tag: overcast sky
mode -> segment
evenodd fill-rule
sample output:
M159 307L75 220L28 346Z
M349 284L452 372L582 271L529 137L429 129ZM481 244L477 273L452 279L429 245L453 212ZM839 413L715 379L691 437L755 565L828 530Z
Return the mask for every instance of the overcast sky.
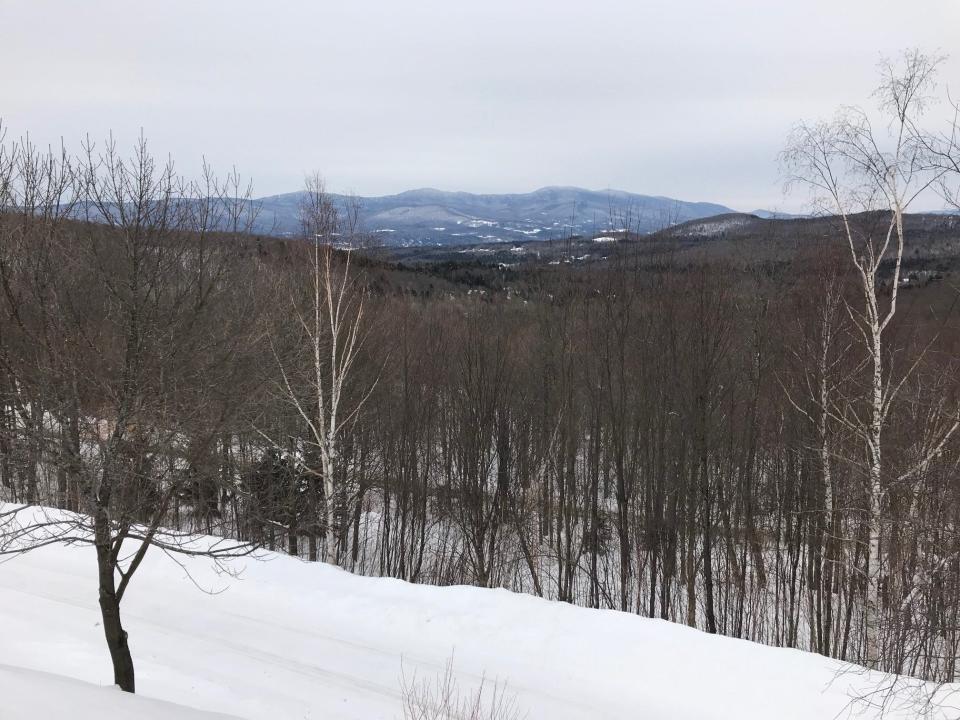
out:
M192 173L205 155L219 170L234 166L253 179L258 196L299 189L307 171L321 170L331 189L375 196L420 187L479 192L524 192L546 185L577 185L718 202L746 211L759 207L790 209L799 200L783 199L775 159L792 122L829 114L840 103L869 104L879 57L908 47L957 52L944 67L942 79L960 94L960 1L956 0L698 0L694 1L566 0L341 0L228 0L104 1L0 0L0 116L11 133L76 146L86 132L98 138L110 130L126 145L143 129L156 151L172 154L181 170Z

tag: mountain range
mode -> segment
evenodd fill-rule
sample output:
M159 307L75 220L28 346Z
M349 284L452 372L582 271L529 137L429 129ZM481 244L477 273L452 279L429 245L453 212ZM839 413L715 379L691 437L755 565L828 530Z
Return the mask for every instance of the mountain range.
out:
M360 198L362 228L378 243L388 245L460 244L559 239L619 229L648 233L686 221L734 212L729 208L715 203L682 201L667 197L642 195L615 190L593 191L575 187L545 187L530 193L512 194L480 194L421 189L385 196ZM260 198L256 230L260 233L291 236L301 231L298 212L303 193L295 192ZM348 201L347 196L331 195L333 201L343 207Z

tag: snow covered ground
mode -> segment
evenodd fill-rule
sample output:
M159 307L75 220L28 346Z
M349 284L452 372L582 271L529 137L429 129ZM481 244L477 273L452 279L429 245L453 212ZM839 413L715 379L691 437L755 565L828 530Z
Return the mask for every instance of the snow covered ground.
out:
M36 720L50 718L68 718L72 720L104 720L116 718L143 720L232 720L228 715L207 713L162 701L124 693L114 687L101 687L60 676L12 667L0 666L0 717L4 720Z
M99 622L94 556L91 548L50 546L0 564L0 665L0 718L87 717L63 712L80 706L103 709L95 717L200 720L211 716L146 700L152 698L202 710L253 719L401 718L401 672L423 678L440 673L451 654L461 685L477 684L482 676L504 680L531 720L622 718L653 720L830 720L836 717L878 718L878 712L850 702L852 697L878 687L883 678L844 670L840 664L816 655L712 636L677 625L611 611L595 611L499 590L411 585L397 580L357 577L335 568L272 554L235 563L239 578L220 573L204 558L171 558L153 551L132 582L123 606L137 669L138 698L35 671L107 685L113 677ZM890 707L886 718L917 718L918 708ZM957 717L954 710L935 717Z

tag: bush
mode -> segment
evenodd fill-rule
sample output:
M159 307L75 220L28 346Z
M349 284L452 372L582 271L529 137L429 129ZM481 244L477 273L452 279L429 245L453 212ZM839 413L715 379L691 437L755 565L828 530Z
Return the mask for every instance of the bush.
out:
M523 720L527 715L520 712L516 696L507 692L507 685L498 681L490 683L485 675L481 676L479 684L473 691L462 690L454 673L454 665L452 656L446 663L442 671L432 679L418 678L415 673L410 679L401 671L401 687L403 699L403 720Z

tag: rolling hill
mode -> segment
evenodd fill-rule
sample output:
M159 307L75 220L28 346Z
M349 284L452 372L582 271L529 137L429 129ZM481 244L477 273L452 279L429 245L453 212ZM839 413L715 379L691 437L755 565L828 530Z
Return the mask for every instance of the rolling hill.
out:
M561 239L576 235L587 235L609 229L625 228L643 233L657 230L679 222L733 212L728 208L714 203L681 201L665 197L640 195L614 190L592 191L574 187L546 187L527 194L477 194L426 189L413 190L390 196L361 198L363 228L381 243L391 245L442 244L466 244L482 242L510 242L539 239ZM299 232L298 209L302 193L296 192L260 198L257 230L266 234L289 235ZM346 197L334 195L334 202L345 203Z

